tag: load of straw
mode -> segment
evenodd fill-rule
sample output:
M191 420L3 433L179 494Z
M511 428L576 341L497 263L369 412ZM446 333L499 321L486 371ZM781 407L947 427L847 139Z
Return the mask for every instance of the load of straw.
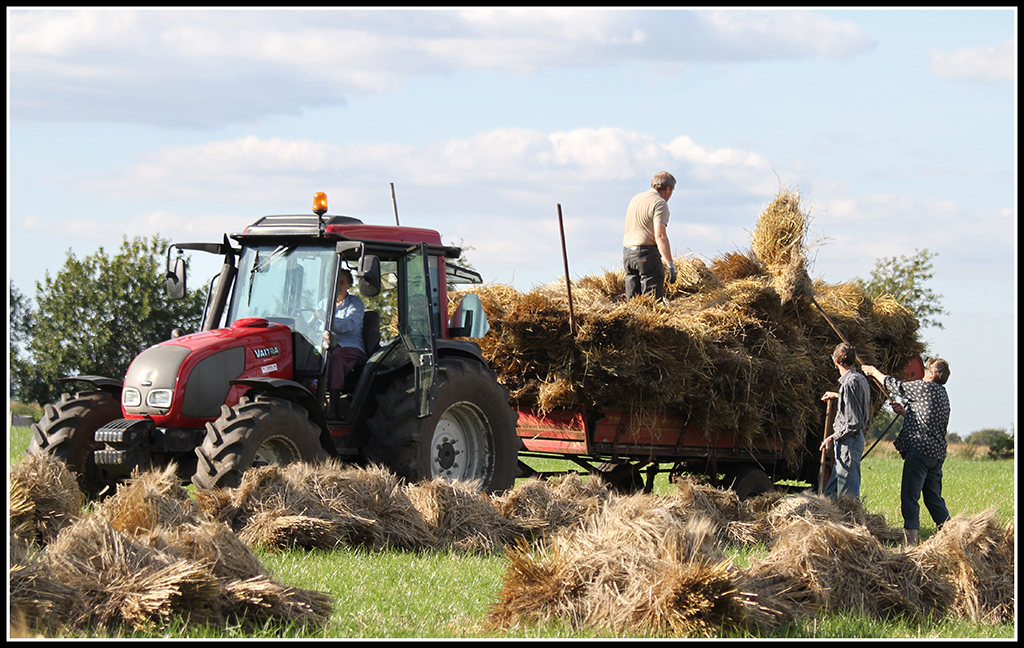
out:
M697 258L675 258L678 280L667 286L664 302L644 295L625 301L622 269L580 278L571 285L576 331L570 331L568 298L564 279L521 293L506 285L489 285L471 288L480 298L491 330L479 341L483 354L511 395L513 405L542 412L581 407L625 410L640 414L673 409L684 414L690 424L711 433L727 433L750 447L770 440L782 446L786 458L796 464L810 431L820 431L825 416L820 394L835 389L837 375L829 359L840 338L816 307L816 302L854 346L862 360L898 376L907 362L923 352L914 315L890 296L870 299L856 281L835 285L811 280L805 267L807 255L804 241L808 219L795 192L782 191L760 215L749 252L731 252L714 259L710 266ZM450 307L461 299L461 293L451 293ZM877 393L873 404L880 405L883 395Z

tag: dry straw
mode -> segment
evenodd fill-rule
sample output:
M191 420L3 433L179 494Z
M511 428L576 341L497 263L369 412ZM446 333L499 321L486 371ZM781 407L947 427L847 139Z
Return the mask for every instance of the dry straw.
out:
M84 500L75 475L64 462L55 460L51 455L26 455L20 462L12 466L9 479L9 497L11 526L25 541L45 543L52 541L60 530L77 519L80 513Z
M25 631L61 632L142 630L151 632L178 620L192 623L254 627L272 622L323 625L334 607L327 594L285 586L268 576L248 545L227 526L210 518L183 490L173 465L161 471L136 472L93 510L64 525L42 550L31 549L30 539L11 534L10 593L10 618L21 622ZM33 475L59 474L63 463L49 455L41 455L31 461ZM54 498L40 497L29 507L44 519L55 519L45 508L54 504ZM42 489L19 488L39 495Z
M162 628L175 621L251 627L273 622L323 625L333 612L330 596L281 584L267 574L250 547L299 546L329 548L356 545L418 549L507 552L509 567L488 619L496 627L552 622L634 636L709 636L731 628L766 634L782 623L812 617L817 611L860 612L883 619L901 616L912 620L962 618L985 623L1012 622L1014 611L1014 528L998 525L992 512L953 519L917 549L890 549L898 533L852 498L828 499L809 492L790 496L775 492L745 501L688 477L678 477L674 496L616 494L597 476L582 478L574 473L550 480L528 479L502 495L487 496L472 483L435 480L408 485L379 467L354 467L331 460L320 465L270 466L247 471L238 489L199 491L195 503L181 486L173 468L136 474L90 513L73 520L42 548L11 532L11 620L28 633ZM762 543L771 551L742 570L728 563L723 546ZM39 504L23 498L16 516L30 510L52 519ZM341 528L355 519L365 535ZM52 466L33 472L48 475Z
M1015 605L1015 535L1013 526L1005 527L996 522L994 509L972 516L958 516L945 523L935 536L909 552L910 557L923 568L933 573L935 578L949 581L956 592L952 607L957 616L975 622L996 624L1014 620Z

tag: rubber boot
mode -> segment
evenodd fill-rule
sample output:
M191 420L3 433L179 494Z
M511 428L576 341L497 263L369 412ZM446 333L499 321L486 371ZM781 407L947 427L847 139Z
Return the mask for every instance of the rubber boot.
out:
M917 546L919 543L919 529L904 529L905 539L907 546Z

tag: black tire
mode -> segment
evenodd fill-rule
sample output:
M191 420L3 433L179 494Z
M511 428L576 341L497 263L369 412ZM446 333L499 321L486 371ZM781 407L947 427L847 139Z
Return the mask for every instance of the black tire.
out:
M762 470L755 466L742 466L730 472L725 481L725 486L735 491L740 500L746 500L769 492L774 490L774 485L770 477Z
M32 437L25 455L50 455L64 461L70 469L76 473L78 482L83 494L91 498L99 497L109 487L113 487L117 479L96 465L93 452L105 446L94 439L95 432L104 425L121 417L120 404L113 394L107 391L95 390L72 394L63 393L59 402L45 405L42 420L31 425Z
M328 456L320 441L320 429L310 421L306 409L288 400L260 394L253 399L245 396L234 407L222 406L220 418L206 425L207 433L201 445L196 448L197 467L191 483L203 489L236 487L240 484L242 475L248 469L272 463L285 464L299 461L313 463L323 461Z
M610 462L601 464L593 474L597 475L617 492L624 494L633 494L643 492L645 488L645 482L640 463L631 464Z
M517 414L509 405L509 391L497 382L496 374L484 362L460 357L449 357L441 360L433 414L422 419L416 417L416 398L410 376L396 380L378 398L377 413L369 420L370 438L364 450L367 461L387 467L397 475L413 483L440 476L461 481L479 480L481 489L491 494L511 488L518 473L518 452L522 444L516 433Z

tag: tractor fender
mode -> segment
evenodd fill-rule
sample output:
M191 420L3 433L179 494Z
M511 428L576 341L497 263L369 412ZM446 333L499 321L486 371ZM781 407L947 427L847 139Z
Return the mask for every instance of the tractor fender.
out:
M468 340L459 340L437 339L437 350L439 356L448 356L457 355L478 360L486 365L486 360L483 355L479 345L475 342Z
M229 381L231 385L242 385L250 388L247 393L251 398L258 394L267 394L288 400L297 404L304 408L308 413L310 420L321 429L320 441L327 453L332 456L338 455L326 421L325 413L315 395L299 383L289 379L269 377L250 377L252 378L237 379Z
M105 377L93 375L86 375L84 376L67 376L57 379L61 384L65 385L76 382L82 382L87 383L102 391L109 392L116 395L119 402L124 381Z

